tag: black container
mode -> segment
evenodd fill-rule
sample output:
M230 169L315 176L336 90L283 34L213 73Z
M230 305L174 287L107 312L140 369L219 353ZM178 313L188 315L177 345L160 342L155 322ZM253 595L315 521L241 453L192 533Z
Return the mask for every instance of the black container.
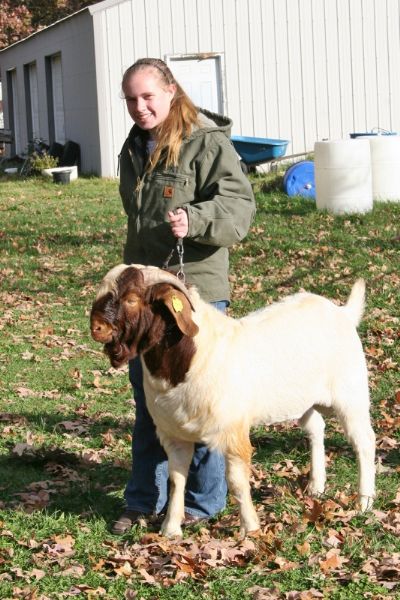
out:
M70 182L70 176L72 172L72 170L66 170L64 171L57 171L53 172L53 182L56 183L65 184L69 184Z

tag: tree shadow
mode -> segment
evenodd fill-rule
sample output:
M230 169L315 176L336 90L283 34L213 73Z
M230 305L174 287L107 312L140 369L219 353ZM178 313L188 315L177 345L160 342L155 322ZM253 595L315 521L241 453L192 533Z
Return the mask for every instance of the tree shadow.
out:
M267 207L259 207L257 211L258 214L271 215L281 215L285 217L296 216L305 216L311 213L316 213L317 211L315 203L312 199L309 199L298 196L294 197L282 198L278 197L275 204L269 203Z
M122 493L128 479L130 471L129 459L124 463L118 458L106 458L97 462L85 457L85 452L66 450L59 444L45 444L20 449L20 455L12 451L15 443L7 445L9 452L0 456L0 468L1 494L4 508L30 512L44 508L51 513L60 512L77 515L84 518L101 517L109 522L122 506ZM58 416L38 413L32 414L26 413L13 416L13 420L19 418L34 430L37 424L43 432L53 433L60 423L66 421L75 421L80 418L75 414ZM112 429L125 435L131 430L131 424L127 422L123 424L110 418L88 420L87 437L95 437ZM45 494L49 495L48 502L40 503ZM84 449L90 449L88 444ZM81 434L76 436L78 440Z
M393 449L388 452L385 457L385 463L395 468L400 467L400 450L398 449Z

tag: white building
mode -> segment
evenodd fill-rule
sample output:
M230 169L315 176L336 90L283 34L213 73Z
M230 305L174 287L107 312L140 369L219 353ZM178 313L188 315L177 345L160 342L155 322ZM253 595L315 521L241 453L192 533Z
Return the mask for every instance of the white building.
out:
M348 137L350 132L364 132L376 127L400 132L400 33L400 0L106 0L82 10L1 51L0 62L4 110L4 127L13 130L15 142L9 152L22 152L31 138L39 136L50 142L72 140L81 145L82 170L105 176L116 176L119 150L132 124L121 98L120 83L124 70L138 58L146 56L161 57L167 61L178 80L198 104L228 114L234 121L233 134L291 140L287 154L311 151L316 140Z

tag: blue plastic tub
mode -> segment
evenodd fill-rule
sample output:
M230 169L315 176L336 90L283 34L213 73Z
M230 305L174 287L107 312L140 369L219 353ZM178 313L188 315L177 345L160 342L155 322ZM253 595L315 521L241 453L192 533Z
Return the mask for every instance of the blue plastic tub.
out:
M246 137L240 136L232 136L231 139L236 151L244 163L250 166L256 166L280 157L284 156L289 142L288 140L265 138Z
M301 161L291 166L286 172L283 181L284 190L288 196L302 196L311 199L315 199L315 176L314 161Z
M367 136L388 135L397 135L397 132L383 131L379 131L377 132L354 132L349 134L350 138L353 139L360 137Z

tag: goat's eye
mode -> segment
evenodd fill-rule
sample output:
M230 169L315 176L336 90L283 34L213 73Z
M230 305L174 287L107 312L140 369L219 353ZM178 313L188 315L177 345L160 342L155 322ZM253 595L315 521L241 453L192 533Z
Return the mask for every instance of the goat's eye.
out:
M139 302L139 297L135 294L131 293L125 297L124 302L128 307L132 308L137 306Z

